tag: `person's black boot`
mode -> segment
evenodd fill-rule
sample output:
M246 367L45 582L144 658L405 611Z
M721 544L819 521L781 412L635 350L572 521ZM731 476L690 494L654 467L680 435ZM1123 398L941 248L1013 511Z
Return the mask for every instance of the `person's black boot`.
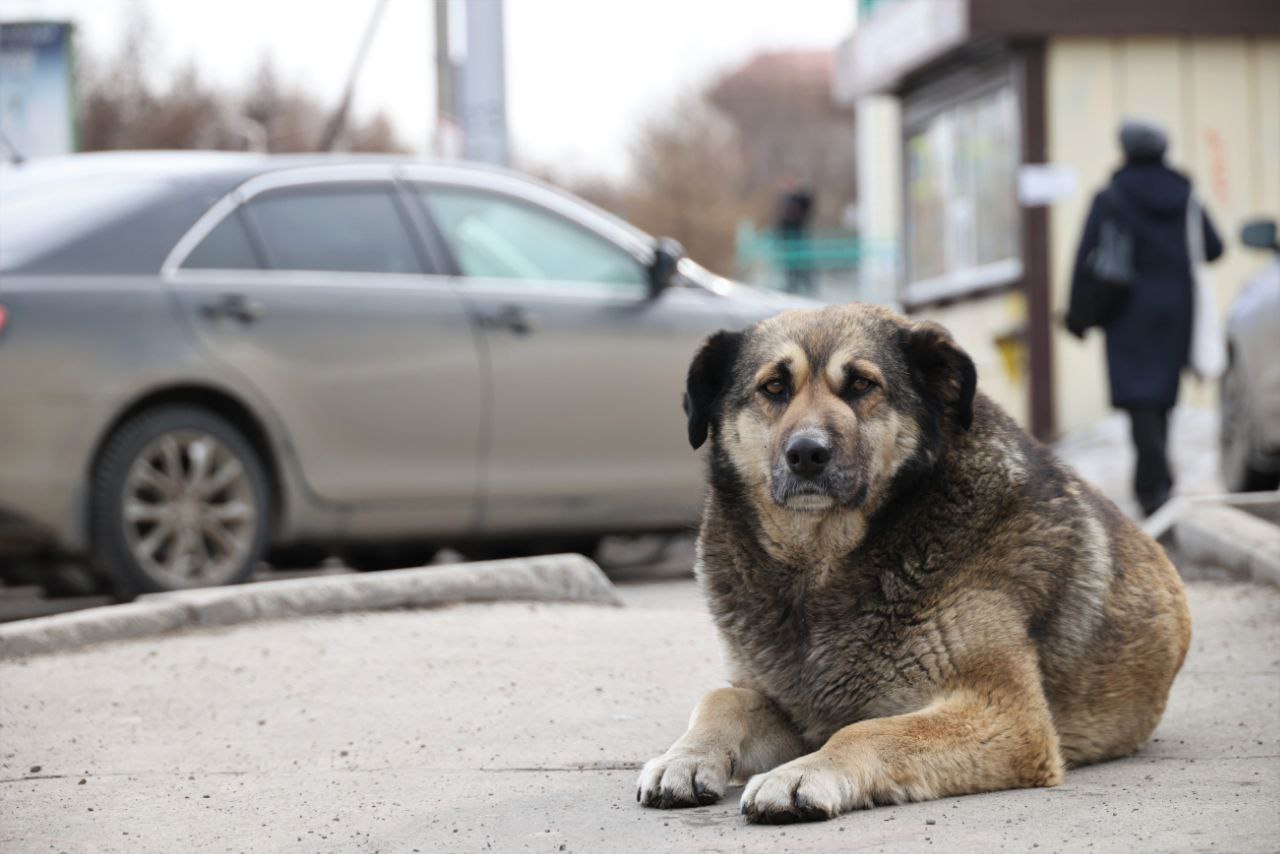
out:
M1144 495L1139 495L1138 499L1142 509L1144 517L1150 517L1162 507L1168 501L1171 496L1172 488L1164 488Z

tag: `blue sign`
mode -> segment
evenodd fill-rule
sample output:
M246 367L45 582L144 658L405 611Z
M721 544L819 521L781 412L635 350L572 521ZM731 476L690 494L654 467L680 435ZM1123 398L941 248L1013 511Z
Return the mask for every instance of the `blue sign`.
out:
M72 25L68 23L36 22L0 23L0 128L8 144L26 158L73 153L76 146L72 64Z

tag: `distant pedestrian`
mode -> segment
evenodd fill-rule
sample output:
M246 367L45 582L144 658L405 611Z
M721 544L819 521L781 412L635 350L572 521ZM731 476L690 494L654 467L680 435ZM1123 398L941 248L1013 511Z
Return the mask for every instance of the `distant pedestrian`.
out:
M781 260L785 278L785 288L789 293L812 294L813 290L812 272L806 256L808 227L813 205L813 195L811 190L801 182L795 173L789 172L784 176L782 188L777 199L775 221L775 231L780 242Z
M1224 247L1208 215L1196 201L1189 179L1164 164L1167 137L1159 126L1139 121L1126 121L1118 134L1125 161L1106 187L1095 196L1082 235L1075 263L1067 327L1080 338L1091 325L1104 328L1112 405L1128 412L1137 459L1133 488L1145 514L1150 515L1170 498L1174 483L1167 453L1169 414L1176 402L1181 371L1190 364L1201 372L1197 357L1216 344L1204 336L1222 335L1219 330L1197 326L1199 322L1213 317L1206 307L1197 312L1196 269L1201 262L1218 259Z

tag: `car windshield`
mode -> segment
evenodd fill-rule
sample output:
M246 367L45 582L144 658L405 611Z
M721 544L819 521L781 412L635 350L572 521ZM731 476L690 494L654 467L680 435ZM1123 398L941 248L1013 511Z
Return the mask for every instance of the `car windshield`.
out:
M14 269L113 220L121 218L150 204L166 192L167 182L157 177L122 174L44 177L22 175L16 170L6 170L0 177L0 270Z

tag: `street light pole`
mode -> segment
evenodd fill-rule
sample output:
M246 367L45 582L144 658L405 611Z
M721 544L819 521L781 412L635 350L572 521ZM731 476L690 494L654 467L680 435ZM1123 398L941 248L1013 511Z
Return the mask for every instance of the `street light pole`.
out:
M437 106L436 113L438 123L451 122L456 120L453 65L450 54L449 35L449 0L435 0L435 53Z

